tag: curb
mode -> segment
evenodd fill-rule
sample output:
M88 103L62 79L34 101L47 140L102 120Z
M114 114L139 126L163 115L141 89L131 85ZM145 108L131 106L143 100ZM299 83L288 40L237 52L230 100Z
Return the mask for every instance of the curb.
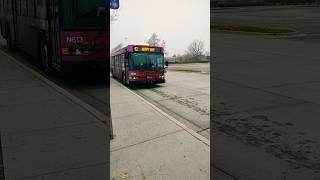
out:
M183 124L173 117L163 111L159 108L154 105L145 99L141 96L136 93L127 87L120 83L119 84L125 88L131 93L136 96L144 102L149 105L155 110L168 119L180 127L194 137L199 140L206 145L210 147L210 140L209 140L203 136L199 134L193 130L189 128Z

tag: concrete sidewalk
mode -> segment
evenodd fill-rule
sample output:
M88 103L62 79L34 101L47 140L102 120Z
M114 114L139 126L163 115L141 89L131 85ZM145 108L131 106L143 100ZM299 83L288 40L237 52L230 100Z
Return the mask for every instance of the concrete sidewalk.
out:
M11 57L6 55L0 50L0 128L3 157L5 180L24 179L32 179L73 180L71 179L84 180L92 179L103 180L108 179L107 175L108 165L108 146L106 126L101 121L103 116L95 114L86 104L54 85L35 73L25 68Z
M210 142L194 134L163 112L150 104L116 81L111 79L110 86L111 96L111 109L113 124L115 138L111 142L111 179L116 180L127 177L131 180L156 179L163 180L167 179L182 180L206 180L210 179Z

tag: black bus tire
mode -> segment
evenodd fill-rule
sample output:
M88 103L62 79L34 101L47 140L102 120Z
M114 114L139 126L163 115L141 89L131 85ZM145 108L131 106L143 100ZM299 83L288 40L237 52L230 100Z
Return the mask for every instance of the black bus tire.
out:
M123 85L127 86L125 85L127 85L126 81L126 77L124 73L122 73L122 81Z
M47 42L43 39L41 40L40 49L41 47L40 52L40 57L41 61L42 69L43 70L45 74L50 76L54 74L54 71L52 67L51 61L49 56L49 52Z

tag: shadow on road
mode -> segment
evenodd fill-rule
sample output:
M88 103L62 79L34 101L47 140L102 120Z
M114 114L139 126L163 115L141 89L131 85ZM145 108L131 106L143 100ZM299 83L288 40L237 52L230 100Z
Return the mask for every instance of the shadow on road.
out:
M161 85L157 84L143 84L139 85L130 86L128 87L132 90L136 90L149 89L153 89L161 87Z
M108 72L98 71L90 70L86 70L88 71L76 72L69 72L62 76L56 78L61 78L61 79L66 85L71 86L91 87L97 87L106 88L109 81L108 76L107 77Z
M106 79L107 75L107 72L105 71L93 69L85 69L85 70L80 68L74 69L68 69L67 73L61 74L58 73L52 76L46 76L43 72L41 68L41 64L40 60L36 59L37 58L32 57L18 49L16 49L13 51L8 51L3 43L0 43L1 44L0 49L2 50L11 56L15 58L28 67L49 79L56 82L57 83L62 83L69 86L73 87L77 86L86 87L102 87L106 88L107 87L108 79Z

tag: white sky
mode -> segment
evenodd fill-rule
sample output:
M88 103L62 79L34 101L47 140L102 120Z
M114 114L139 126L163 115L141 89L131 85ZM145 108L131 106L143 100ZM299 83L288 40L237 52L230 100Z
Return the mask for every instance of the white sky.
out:
M206 51L210 51L210 0L120 0L120 9L116 11L118 15L117 20L111 26L111 49L120 43L126 44L144 44L154 31L159 37L167 42L167 51L171 57L174 54L183 54L191 42L196 39L205 41L205 47Z

